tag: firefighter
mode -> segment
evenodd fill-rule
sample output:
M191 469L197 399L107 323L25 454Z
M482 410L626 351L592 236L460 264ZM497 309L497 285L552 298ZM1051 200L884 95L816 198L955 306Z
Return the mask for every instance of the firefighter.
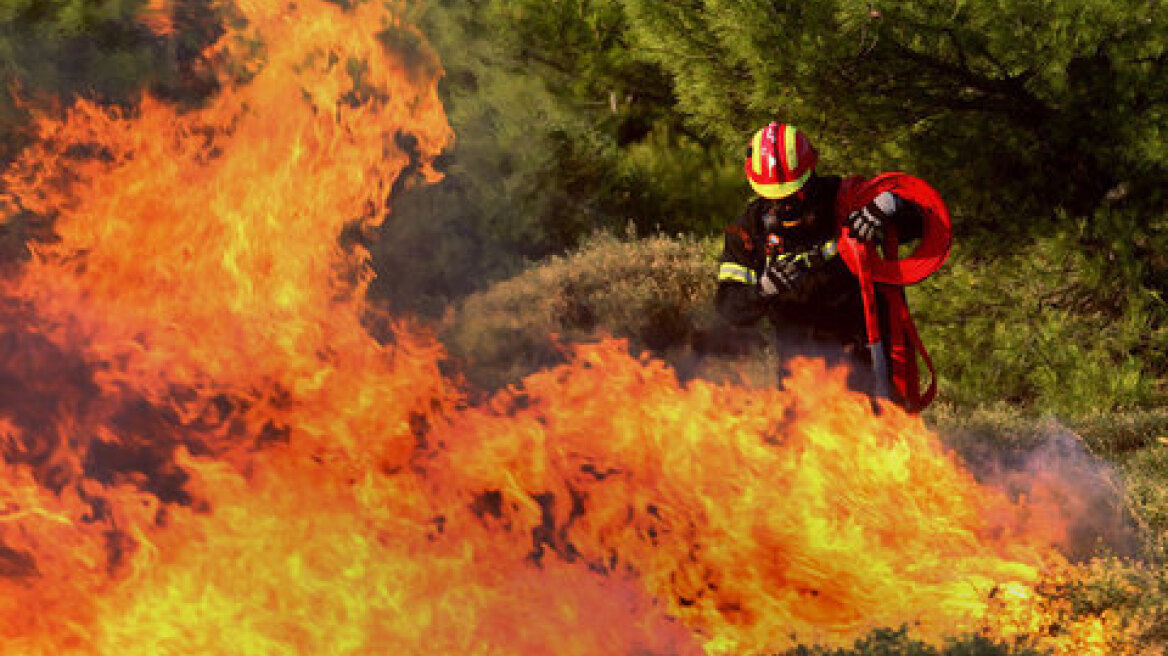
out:
M859 179L817 174L818 155L806 135L794 126L773 122L755 133L744 158L746 177L757 196L749 202L743 214L727 227L715 301L718 314L740 335L750 335L750 328L765 317L774 325L781 347L803 350L814 344L816 355L834 354L872 364L866 348L865 309L859 282L840 256L841 227L859 241L877 244L893 229L901 242L921 236L921 217L913 205L890 191L883 191L862 207L841 217L841 197ZM881 301L881 318L888 316Z

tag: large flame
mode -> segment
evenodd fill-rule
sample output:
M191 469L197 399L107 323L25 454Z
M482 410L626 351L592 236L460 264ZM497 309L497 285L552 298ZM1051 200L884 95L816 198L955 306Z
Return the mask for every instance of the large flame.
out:
M400 323L392 345L379 344L363 328L368 254L338 239L347 227L381 221L393 183L407 166L426 166L452 139L436 92L437 62L402 50L425 47L397 3L239 1L228 32L206 55L222 65L221 91L203 107L185 112L149 97L125 113L79 101L60 118L39 118L39 140L4 174L6 215L29 212L53 219L59 241L36 245L30 262L0 288L0 450L0 652L17 654L746 654L781 649L801 640L843 644L873 627L911 624L926 638L971 631L1006 637L1044 631L1041 618L1026 610L1063 527L1050 512L981 487L917 420L845 390L844 372L799 362L786 390L759 391L701 382L681 385L664 364L630 357L618 341L582 347L568 365L535 375L481 407L470 408L438 368L442 350L424 333ZM1093 624L1060 645L1070 654L1105 642L1104 629ZM173 29L157 1L147 16L161 30Z

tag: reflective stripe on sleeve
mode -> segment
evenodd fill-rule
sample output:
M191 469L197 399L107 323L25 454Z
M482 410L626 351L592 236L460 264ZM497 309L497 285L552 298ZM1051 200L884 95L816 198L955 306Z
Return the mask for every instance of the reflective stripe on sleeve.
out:
M719 282L728 281L751 285L758 283L757 275L749 268L739 264L725 262L721 264L718 278Z
M838 255L838 245L834 239L824 243L815 249L796 254L779 256L781 261L785 261L789 259L800 262L809 267L824 263L832 259Z

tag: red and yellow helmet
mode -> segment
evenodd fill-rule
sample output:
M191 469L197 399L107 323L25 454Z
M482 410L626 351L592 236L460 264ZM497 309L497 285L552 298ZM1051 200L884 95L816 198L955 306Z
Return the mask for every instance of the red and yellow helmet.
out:
M762 197L774 199L784 198L798 192L810 177L818 161L817 153L807 137L794 126L772 122L755 134L748 149L744 167L748 179L753 189Z

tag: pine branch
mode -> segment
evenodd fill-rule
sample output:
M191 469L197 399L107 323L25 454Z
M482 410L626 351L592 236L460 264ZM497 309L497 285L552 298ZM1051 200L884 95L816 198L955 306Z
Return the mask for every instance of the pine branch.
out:
M1024 85L1024 75L999 79L985 76L977 73L967 66L957 65L934 56L920 52L896 42L891 42L896 55L913 64L938 74L945 78L959 81L962 87L979 91L990 97L1000 98L1005 101L999 105L998 111L1009 114L1014 120L1032 127L1040 125L1052 115L1052 109L1026 89ZM993 104L980 106L988 109ZM958 108L964 103L954 103Z

